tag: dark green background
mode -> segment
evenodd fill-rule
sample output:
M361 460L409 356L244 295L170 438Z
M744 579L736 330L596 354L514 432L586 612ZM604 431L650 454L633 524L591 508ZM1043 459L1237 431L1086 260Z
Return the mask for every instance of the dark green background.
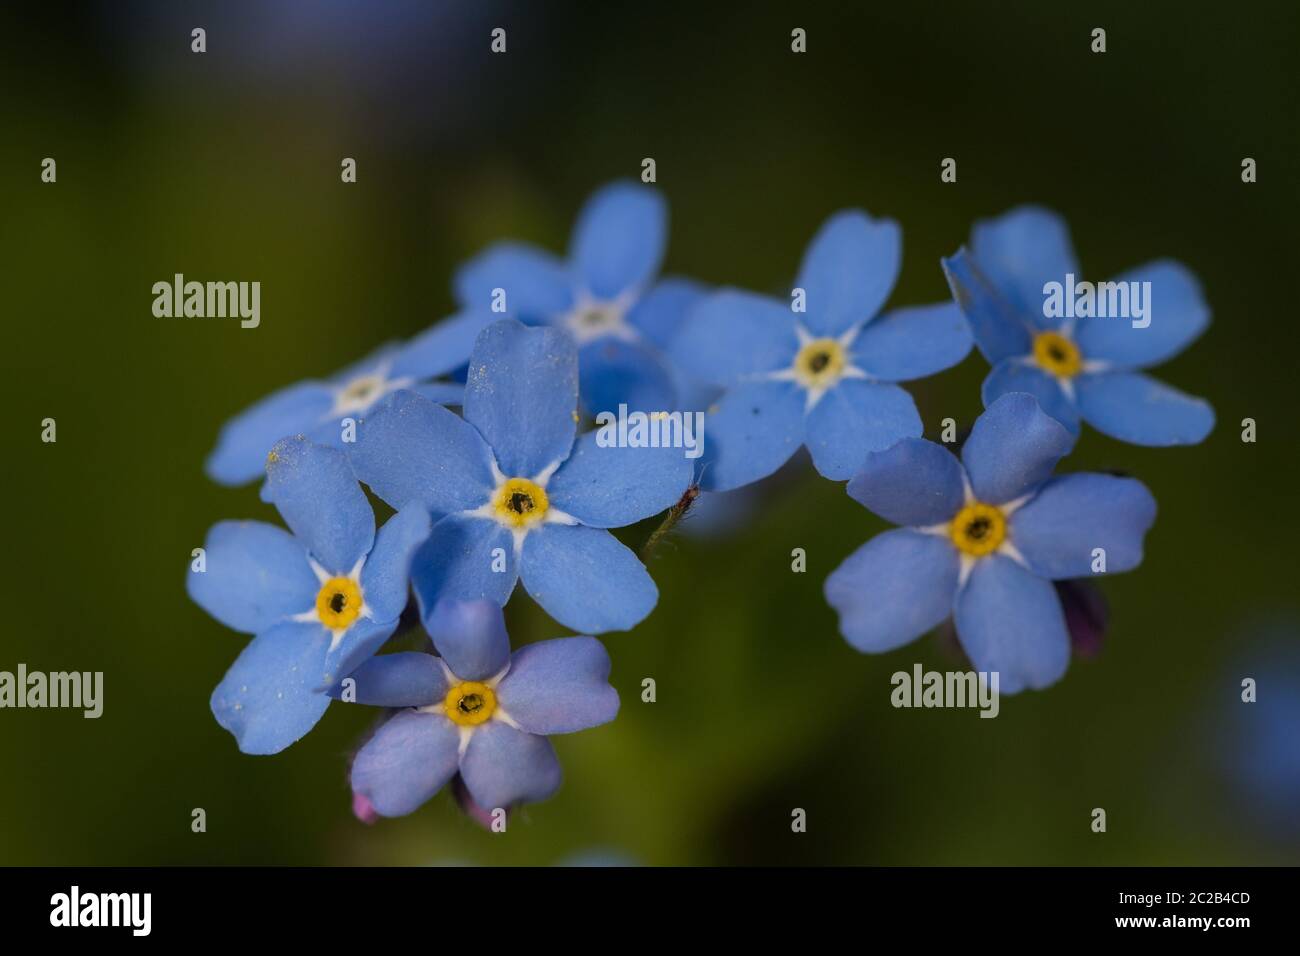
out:
M1249 863L1297 861L1297 841L1261 826L1216 767L1215 715L1233 703L1256 616L1295 611L1295 302L1297 12L1291 0L1193 12L1180 5L1116 3L1068 12L1046 3L789 5L489 4L140 3L8 6L0 16L0 254L2 260L5 497L0 668L104 670L106 713L0 711L0 863L548 863L597 846L649 863ZM804 463L770 487L742 528L716 540L679 536L651 563L663 597L642 627L607 638L624 710L614 725L555 741L567 776L559 795L518 815L504 837L479 831L441 794L414 816L365 828L350 816L345 758L374 714L336 706L309 737L275 758L243 756L208 712L208 695L245 640L209 619L183 593L187 556L219 518L277 518L252 489L220 489L200 471L221 422L271 389L332 370L450 312L453 268L490 240L510 236L561 249L582 200L602 182L635 174L651 155L673 214L667 269L711 282L783 291L817 225L835 209L856 205L904 224L904 265L891 305L932 302L948 295L937 261L963 243L973 220L1034 200L1067 216L1088 278L1099 279L1157 256L1176 256L1200 275L1215 316L1208 335L1158 374L1215 404L1220 424L1202 447L1162 450L1128 447L1087 432L1067 469L1121 468L1148 482L1161 507L1141 570L1104 582L1114 617L1104 650L1047 691L1003 699L1002 715L891 709L889 677L896 669L962 667L933 636L883 657L858 656L840 637L820 591L826 574L882 525ZM153 318L150 286L178 271L196 279L261 280L263 325ZM912 387L932 438L942 417L974 417L985 364L976 352L959 368ZM562 634L519 590L508 614L517 642ZM488 30L507 27L509 53L489 55ZM358 159L359 183L340 184L341 157ZM208 29L208 53L189 53L191 27ZM957 158L959 183L940 184L939 161ZM792 27L808 29L808 54L789 52ZM1088 51L1093 26L1108 29L1108 53ZM808 810L809 833L790 833L791 808ZM1091 808L1107 808L1109 832L1089 832ZM57 185L39 183L44 156L58 159ZM1259 420L1258 444L1239 441L1244 416ZM1240 182L1242 157L1259 161L1259 183ZM44 417L58 419L58 444L39 442ZM790 573L793 547L807 549L808 573ZM193 807L207 809L208 833L190 832ZM645 676L657 679L658 703L638 699Z

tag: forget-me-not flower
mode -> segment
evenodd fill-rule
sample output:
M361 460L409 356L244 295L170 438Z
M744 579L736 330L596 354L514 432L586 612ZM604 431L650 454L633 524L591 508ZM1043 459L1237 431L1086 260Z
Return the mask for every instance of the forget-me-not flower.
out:
M1051 477L1057 461L1071 449L1072 437L1027 393L1012 393L994 401L976 422L959 459L941 445L911 438L867 457L863 471L848 483L848 494L879 516L903 527L879 534L851 555L826 579L825 598L839 613L841 631L850 644L864 652L884 652L904 645L953 615L960 643L978 672L999 672L1001 692L1048 686L1064 675L1070 655L1070 637L1053 580L1088 577L1104 568L1106 574L1130 570L1141 562L1144 536L1155 519L1156 503L1146 487L1134 479L1087 473Z
M618 181L599 189L584 205L572 235L567 262L527 243L505 242L491 246L462 267L455 279L455 288L464 307L493 309L498 288L506 293L505 312L530 324L553 325L567 330L579 345L580 395L586 412L616 411L620 403L645 412L673 409L679 383L663 352L689 308L703 295L703 288L685 279L668 278L656 280L667 243L668 211L659 191L636 182Z
M464 393L461 383L435 380L465 366L477 333L496 317L485 311L460 313L437 324L405 344L388 343L327 380L308 380L283 388L253 405L223 425L217 445L206 462L206 471L213 480L226 485L242 485L261 477L267 454L278 439L303 433L317 443L342 448L344 418L360 419L378 400L399 389L412 389L441 404L459 404Z
M440 518L412 566L412 583L426 615L440 598L489 599L503 606L520 578L530 594L554 619L577 631L592 633L629 629L641 621L657 603L657 588L637 556L605 529L626 526L667 509L679 500L691 480L692 464L680 447L600 447L597 431L576 439L577 350L571 336L551 327L530 328L510 319L494 323L480 334L471 358L461 418L419 395L403 391L387 398L362 424L350 455L355 472L378 496L395 506L418 500Z
M894 383L929 375L959 363L971 349L971 332L955 303L905 308L877 317L894 284L900 267L901 233L895 221L873 219L860 210L838 212L824 224L808 248L790 302L732 289L710 295L691 312L673 344L672 355L687 376L728 389L707 417L702 486L707 490L730 490L772 474L805 443L820 474L842 481L854 475L869 451L883 449L902 438L922 435L922 423L910 394Z
M1120 312L1133 313L1134 294L1143 295L1145 316L1114 315L1066 316L1074 307L1048 308L1048 284L1078 283L1079 269L1065 221L1046 209L1025 205L990 221L975 224L971 248L943 261L951 287L971 323L979 349L993 367L981 388L986 406L1004 393L1019 391L1035 394L1044 410L1077 435L1081 420L1111 437L1139 445L1164 446L1200 443L1214 427L1214 412L1208 403L1170 387L1141 371L1176 356L1206 329L1210 313L1195 276L1182 264L1168 259L1153 261L1120 276L1093 298L1117 302ZM1084 308L1096 314L1098 303Z
M608 682L610 659L602 644L593 637L579 636L536 642L511 653L501 608L490 601L464 602L445 600L436 605L426 622L437 656L413 651L372 657L332 692L335 697L401 710L381 726L354 757L350 784L374 812L387 817L411 814L458 774L475 804L489 811L547 799L560 785L562 772L548 736L588 729L613 720L620 706L617 692Z
M398 512L376 533L373 511L342 452L298 437L279 441L268 455L266 492L293 533L261 521L219 522L206 536L203 570L190 569L186 587L192 599L228 628L255 635L211 696L211 708L219 723L234 734L243 752L266 755L280 751L311 730L330 703L325 691L380 647L394 631L408 598L408 575L411 559L431 529L427 511L417 503Z

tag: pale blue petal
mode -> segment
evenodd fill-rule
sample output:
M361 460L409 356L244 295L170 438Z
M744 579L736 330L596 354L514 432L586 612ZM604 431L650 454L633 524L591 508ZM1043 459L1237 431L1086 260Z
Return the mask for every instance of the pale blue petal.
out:
M979 267L974 258L965 248L941 262L954 298L968 320L977 346L991 365L1006 359L1028 355L1032 345L1032 331L1028 321Z
M919 438L903 439L886 450L868 454L861 471L848 482L848 495L890 523L912 527L932 526L951 520L964 503L965 472L956 456L938 444Z
M1080 417L1074 402L1066 393L1058 379L1050 375L1037 366L1017 358L1003 360L992 369L982 385L982 398L986 407L991 406L997 399L1012 393L1026 393L1034 396L1043 411L1060 423L1072 434L1077 435L1080 429Z
M707 287L695 281L676 277L669 277L656 282L644 295L639 298L627 313L626 322L635 328L651 343L662 350L667 350L693 308L701 302L708 293Z
M1104 549L1106 574L1128 571L1141 564L1144 536L1155 520L1156 502L1148 489L1135 479L1099 474L1079 473L1054 478L1010 517L1011 540L1034 574L1051 579L1081 578L1093 575L1094 549Z
M381 622L396 621L407 604L411 563L414 555L430 534L431 526L430 516L422 504L412 503L389 519L378 532L375 545L363 566L360 578L365 604L374 619Z
M952 302L904 308L888 313L865 326L854 341L851 348L853 363L875 379L886 382L900 382L929 376L958 364L970 352L973 340L968 322L958 306Z
M672 345L671 354L683 374L700 383L729 386L748 377L791 367L799 348L795 327L796 316L788 304L766 296L729 289L705 297L689 313Z
M528 533L524 543L520 572L524 587L552 618L575 631L590 633L629 630L644 619L657 604L657 587L637 556L607 531L578 525L546 524Z
M251 754L273 754L285 749L312 729L326 710L330 698L317 689L330 637L319 624L287 621L276 625L254 638L245 648L211 696L210 707L218 723L234 735L241 751Z
M406 815L418 809L443 787L457 773L459 761L459 735L457 727L444 716L407 710L395 715L380 727L355 756L351 770L352 790L368 799L378 813L389 817Z
M585 525L600 528L622 527L663 511L677 503L692 480L694 462L686 457L684 448L664 447L600 447L601 435L616 441L616 425L612 424L579 438L571 456L553 477L546 489L550 505L576 518Z
M571 733L612 721L619 710L619 694L608 682L611 665L609 655L600 641L587 635L543 641L525 646L513 655L509 670L496 689L499 703L522 730L539 735Z
M225 626L246 633L257 633L265 630L286 617L307 611L314 606L319 584L311 569L306 550L302 543L280 527L256 521L223 521L211 527L204 544L204 571L194 571L192 561L185 583L192 600Z
M333 390L322 382L306 381L287 387L263 399L229 421L222 427L217 444L205 464L206 473L216 482L227 485L245 484L263 477L267 456L273 445L282 438L309 431L327 417L334 404Z
M434 514L471 510L487 502L496 484L491 471L491 451L473 426L434 402L408 391L399 391L381 401L359 426L356 440L347 451L356 476L391 507L402 508L416 500Z
M490 323L502 317L485 308L458 313L437 323L411 340L397 352L388 373L389 378L411 377L417 380L434 379L459 369L467 364L478 334Z
M999 693L1010 694L1027 688L1040 689L1058 681L1067 670L1070 654L1069 634L1054 586L1008 558L997 554L979 559L956 600L954 617L960 642L976 672L999 672Z
M1139 445L1154 446L1192 445L1202 442L1213 429L1215 418L1214 409L1205 400L1188 395L1144 374L1133 372L1115 372L1083 375L1075 379L1080 412L1089 425L1113 438Z
M347 677L352 680L350 703L384 707L415 707L426 706L440 702L444 699L449 689L444 670L437 658L429 654L417 652L399 652L370 657ZM343 699L345 695L344 681L332 687L328 694L334 699Z
M1049 282L1065 283L1067 274L1072 272L1079 281L1080 273L1065 219L1042 207L1026 205L1014 209L994 219L977 222L972 231L972 251L981 269L1023 315L1044 327L1052 321L1043 319L1044 285Z
M562 780L562 771L552 746L546 737L529 734L514 729L499 721L490 721L475 728L460 766L462 778L475 803L486 809L506 809L517 804L538 802L551 796L559 787Z
M1078 345L1086 359L1106 362L1113 368L1128 370L1158 365L1181 352L1205 331L1209 323L1210 311L1197 278L1188 268L1173 260L1157 260L1119 276L1113 281L1120 284L1151 282L1149 297L1143 293L1147 306L1146 327L1134 327L1132 317L1092 317L1079 319L1076 330Z
M459 382L447 382L440 381L413 385L408 390L441 405L454 406L459 406L463 404L464 396L464 384Z
M534 247L518 243L500 243L489 248L461 267L454 279L456 295L461 304L470 310L487 312L499 319L503 313L492 311L499 306L495 291L499 289L505 293L504 313L532 321L548 321L570 310L574 305L573 282L566 265L556 257Z
M417 554L412 564L411 579L425 620L442 597L466 601L487 600L503 607L519 579L511 532L492 519L449 514L437 522L425 544Z
M571 243L570 257L578 274L591 294L599 300L610 300L629 290L642 286L657 274L666 248L668 221L667 204L657 190L641 184L621 181L603 187L589 199L579 216Z
M1071 449L1073 438L1061 424L1043 412L1035 398L1027 393L1011 393L993 402L976 421L962 449L962 458L976 498L988 504L1002 504L1024 495L1046 481L1058 461Z
M380 649L394 633L398 624L397 620L382 622L361 617L348 627L344 633L336 639L332 639L324 660L322 672L316 676L315 689L326 691L344 677L353 672ZM317 627L325 630L322 624L316 623Z
M818 473L833 480L847 480L861 470L869 453L885 449L903 439L921 437L923 426L914 402L909 393L897 385L869 382L858 379L841 379L839 384L827 391L808 414L806 425L806 441Z
M605 411L616 413L621 403L632 410L653 411L671 409L676 406L676 392L671 371L657 351L642 344L627 342L605 336L582 347L579 354L580 390L584 408L593 416Z
M267 499L279 510L285 521L321 566L332 575L346 575L370 550L376 536L373 511L353 472L346 455L340 450L313 443L303 438L281 440L273 448L268 465Z
M739 385L727 392L707 416L701 484L708 491L726 491L751 483L774 473L799 449L804 440L806 391L790 382L766 381Z
M852 326L868 321L879 312L894 286L901 264L901 230L894 220L873 218L859 210L846 210L835 214L824 223L806 250L796 284L806 292L806 314L800 317L806 329L815 336L837 337Z
M440 599L425 619L425 626L438 653L456 676L463 680L485 680L501 672L510 660L510 643L501 606L490 600L463 601L452 598Z
M827 602L838 612L841 633L851 645L863 652L879 653L905 645L943 622L951 612L958 582L959 560L956 550L945 537L902 529L880 533L853 553L827 578L824 589Z
M464 418L475 426L492 449L502 472L507 476L531 478L569 455L574 436L578 385L576 346L568 333L552 328L529 328L509 319L492 324L480 334L471 362L464 403Z

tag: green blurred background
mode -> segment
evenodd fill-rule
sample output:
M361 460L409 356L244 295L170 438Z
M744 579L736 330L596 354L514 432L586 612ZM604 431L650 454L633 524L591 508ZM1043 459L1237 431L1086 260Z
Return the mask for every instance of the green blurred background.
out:
M4 274L5 492L0 669L105 671L105 715L87 721L76 711L0 710L0 863L547 864L600 847L648 864L1278 863L1300 861L1300 835L1258 815L1247 780L1222 771L1222 712L1234 704L1257 619L1296 614L1294 281L1299 23L1292 0L1195 13L1180 5L1092 4L1086 13L1041 3L678 6L454 2L282 2L10 4L0 14L0 253ZM209 714L207 697L243 644L185 598L183 571L210 524L222 518L278 519L253 489L217 488L200 470L221 422L272 389L337 369L387 339L410 336L451 311L451 271L490 240L511 236L560 250L585 195L609 179L635 175L652 155L673 216L667 271L760 290L786 290L807 240L832 210L858 205L904 224L904 268L891 305L946 298L938 260L965 241L972 221L1033 200L1067 216L1088 278L1099 279L1159 255L1180 258L1200 275L1215 316L1208 334L1159 376L1215 403L1220 425L1202 447L1135 449L1087 432L1068 469L1124 469L1148 482L1161 506L1142 569L1104 582L1113 617L1103 650L1047 691L1003 699L1001 716L890 708L893 671L963 666L935 635L886 656L859 656L841 639L820 591L827 572L883 525L802 462L761 488L755 509L726 535L678 534L651 564L663 597L642 627L607 639L624 708L614 725L555 740L567 777L560 794L515 816L505 836L480 831L442 793L415 815L366 827L351 816L345 761L375 712L334 706L314 732L278 757L245 757ZM178 271L195 278L262 281L262 324L153 318L151 284ZM932 438L944 417L972 420L986 366L976 352L957 369L912 387ZM507 614L516 642L562 634L520 589ZM508 29L508 54L488 53L491 27ZM357 158L359 182L340 183L341 158ZM1240 420L1258 419L1259 443L1240 442ZM790 53L791 28L808 30L808 53ZM1108 53L1089 52L1094 26L1108 29ZM38 180L45 156L58 159L58 184ZM957 158L958 183L940 183L939 162ZM1240 182L1244 156L1259 161L1258 184ZM38 440L44 417L58 420L57 445ZM1108 833L1090 832L1091 808L1107 809ZM207 29L207 54L189 52L194 26ZM790 573L792 548L807 549L808 572ZM808 833L791 833L792 808L808 811ZM640 702L642 678L657 680L658 702ZM207 810L207 833L190 832L194 807Z

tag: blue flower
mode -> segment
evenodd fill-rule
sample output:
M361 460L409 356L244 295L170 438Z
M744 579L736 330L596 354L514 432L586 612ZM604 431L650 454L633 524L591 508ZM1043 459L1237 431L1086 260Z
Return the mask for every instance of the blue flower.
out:
M864 470L849 482L848 494L882 518L905 527L879 534L851 555L826 579L825 598L839 612L841 632L854 647L865 652L884 652L904 645L953 615L961 645L978 671L998 672L1002 693L1047 686L1063 676L1071 652L1064 611L1051 581L1087 577L1103 569L1108 573L1127 571L1141 563L1144 536L1155 518L1156 503L1144 485L1133 479L1085 473L1051 477L1055 464L1072 447L1071 435L1027 394L1013 393L994 401L976 422L959 459L933 442L910 438L867 458Z
M906 308L875 318L893 286L900 266L901 237L898 225L852 209L831 216L808 247L790 303L733 289L718 292L697 305L676 339L671 353L685 375L728 389L708 417L703 488L728 491L772 474L806 443L819 473L843 481L858 471L867 453L922 434L922 424L911 395L894 383L930 375L958 363L971 349L971 332L954 303Z
M527 591L553 618L574 630L591 633L629 629L641 621L657 603L658 589L637 557L607 530L636 522L676 504L690 482L693 467L681 448L601 447L595 431L576 439L577 353L572 337L554 328L528 328L513 320L502 320L482 331L473 351L465 394L463 419L419 395L403 391L386 398L363 424L349 453L357 477L394 508L418 501L439 518L412 568L412 582L426 615L440 598L489 599L504 606L520 576Z
M413 389L442 404L459 404L464 390L459 383L433 381L464 366L477 333L494 318L489 312L459 314L439 323L405 344L389 343L326 381L310 380L291 385L264 398L226 423L205 466L212 480L225 485L245 484L261 477L268 451L281 438L302 434L316 442L334 447L343 447L342 421L346 418L359 419L379 400L397 389Z
M498 288L506 293L505 311L529 324L560 326L572 334L580 349L580 392L584 408L591 414L616 410L621 402L635 410L655 411L673 408L679 382L662 353L686 313L704 292L695 282L672 278L655 281L666 248L668 215L666 204L656 189L621 180L599 189L585 204L574 230L567 263L531 245L509 242L493 245L461 268L454 283L464 306L483 309L498 307L494 297Z
M383 724L357 754L351 768L351 787L379 814L392 817L413 813L458 774L474 803L488 811L544 800L558 789L563 775L548 735L572 733L612 721L619 710L618 692L608 683L611 662L602 644L593 637L577 636L533 643L511 653L501 608L489 601L465 602L439 601L426 623L438 656L420 652L393 653L372 658L331 692L352 702L402 709Z
M324 691L377 650L394 631L407 601L409 563L431 529L427 512L419 505L401 510L376 533L373 511L341 451L312 443L300 437L277 442L268 458L267 494L293 533L260 521L220 522L207 535L202 571L191 565L186 587L192 599L216 619L234 630L255 635L210 698L216 721L236 736L241 751L257 754L277 753L311 730L330 702Z
M1116 278L1105 298L1118 304L1120 313L1132 313L1131 290L1145 290L1145 316L1100 315L1078 318L1068 286L1079 283L1079 269L1064 220L1047 210L1027 205L974 227L971 248L943 261L951 287L971 323L979 349L993 367L982 388L985 407L1001 395L1015 391L1035 394L1044 410L1077 435L1082 420L1111 437L1139 445L1164 446L1200 443L1214 427L1214 413L1209 403L1176 390L1139 371L1171 359L1195 340L1208 325L1210 313L1195 277L1186 267L1170 259L1153 261ZM1095 300L1083 310L1096 313L1102 284L1079 292ZM1061 300L1049 303L1049 283L1060 283Z

